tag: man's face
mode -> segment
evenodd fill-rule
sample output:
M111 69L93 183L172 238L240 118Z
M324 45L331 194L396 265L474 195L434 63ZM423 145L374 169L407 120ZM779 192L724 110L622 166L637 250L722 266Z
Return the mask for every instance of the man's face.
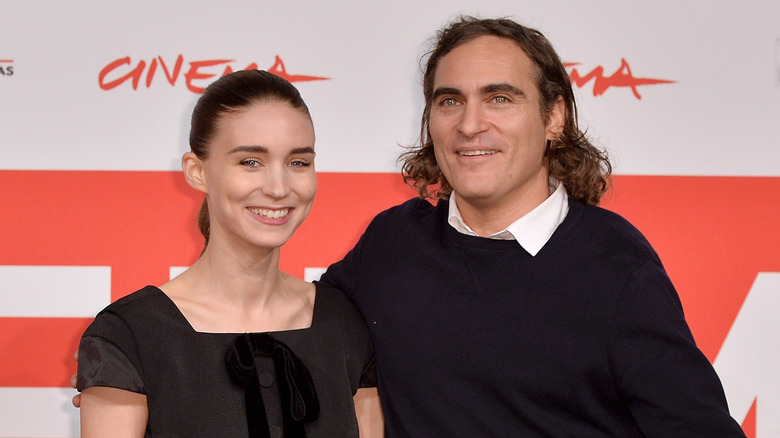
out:
M467 224L480 234L479 223L481 217L491 217L507 225L535 207L549 196L547 161L544 156L547 141L555 138L563 131L564 109L562 98L556 103L546 122L542 118L540 107L540 94L533 74L534 66L531 60L517 44L508 39L491 36L483 36L458 46L440 60L433 79L433 95L429 123L430 132L438 165L456 193L456 202Z

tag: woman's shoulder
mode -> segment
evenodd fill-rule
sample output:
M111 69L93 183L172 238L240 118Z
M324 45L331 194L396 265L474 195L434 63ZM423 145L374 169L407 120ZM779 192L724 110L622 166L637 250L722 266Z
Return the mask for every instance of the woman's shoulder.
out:
M325 306L329 308L344 308L353 309L354 305L350 299L346 297L342 290L332 285L315 280L314 284L316 289L315 302L315 306Z
M324 345L330 345L332 350L342 352L336 354L342 354L353 359L352 364L359 373L365 371L373 358L373 346L367 326L361 314L351 300L339 289L325 283L315 282L317 290L314 318L312 326L312 333L316 333L316 337L320 338Z
M154 286L145 286L145 287L122 297L107 306L97 314L96 319L100 319L106 315L113 315L125 318L130 318L134 316L141 316L153 310L158 310L160 307L157 302L164 300L168 300L167 296L158 288Z
M100 332L114 328L123 327L127 330L138 333L146 331L154 332L160 325L181 324L180 318L175 306L162 290L154 286L147 286L115 301L98 313L86 333Z
M153 300L165 298L165 295L162 290L155 286L149 285L122 297L105 308L114 310L134 306L144 306L149 300Z
M361 331L365 329L365 324L359 311L352 301L339 289L329 284L315 281L316 293L314 312L314 318L317 324L332 323L343 326L348 329L357 329Z

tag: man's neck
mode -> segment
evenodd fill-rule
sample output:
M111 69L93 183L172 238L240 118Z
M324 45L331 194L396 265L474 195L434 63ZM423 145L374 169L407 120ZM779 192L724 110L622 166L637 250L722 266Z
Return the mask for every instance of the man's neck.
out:
M540 186L518 198L499 203L479 202L470 202L453 191L453 199L464 223L481 237L486 237L504 230L510 225L530 212L546 200L552 194L549 185Z

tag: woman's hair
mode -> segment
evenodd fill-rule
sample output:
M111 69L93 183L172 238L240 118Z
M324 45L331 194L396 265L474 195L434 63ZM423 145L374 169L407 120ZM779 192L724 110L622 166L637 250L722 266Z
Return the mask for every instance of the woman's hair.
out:
M201 161L209 157L209 145L215 136L219 120L224 116L238 112L253 105L268 102L284 102L301 111L310 118L309 110L297 89L286 79L263 70L244 70L227 74L209 85L198 100L192 113L189 141L191 150ZM199 228L208 245L210 233L210 222L207 202L204 198L198 217Z
M538 31L523 26L509 19L479 19L471 17L463 17L438 32L434 48L429 53L423 76L423 89L425 104L421 126L419 146L412 147L398 159L403 162L404 180L414 186L422 198L435 197L446 200L452 191L452 187L442 173L436 161L429 129L430 114L432 106L435 72L441 59L456 47L482 36L496 36L514 41L533 62L535 79L540 93L542 120L547 121L555 103L560 96L565 104L566 116L563 132L558 139L548 141L546 155L549 160L549 174L562 183L572 198L590 204L598 204L601 197L608 189L611 165L605 152L592 145L578 126L576 105L569 75L555 50L545 36Z

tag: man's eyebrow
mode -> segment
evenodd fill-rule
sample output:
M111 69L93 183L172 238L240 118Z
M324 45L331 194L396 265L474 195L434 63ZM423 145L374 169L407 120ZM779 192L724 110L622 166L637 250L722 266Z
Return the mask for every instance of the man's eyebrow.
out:
M259 145L242 145L234 148L229 151L228 154L243 152L256 153L261 154L265 154L269 152L269 150L267 147ZM307 154L309 153L314 154L315 152L314 148L310 146L295 148L290 151L290 155L301 154Z
M484 86L479 90L483 94L488 94L498 92L506 92L518 96L525 97L526 93L522 90L508 83L496 83L494 84L489 84ZM434 90L433 99L435 99L443 95L463 96L462 90L452 87L441 87Z
M519 96L526 97L526 93L522 90L510 84L506 83L496 83L483 86L481 90L483 94L488 94L496 92L505 92Z
M443 95L451 95L460 96L463 94L459 89L451 87L442 87L435 89L433 93L433 99Z

